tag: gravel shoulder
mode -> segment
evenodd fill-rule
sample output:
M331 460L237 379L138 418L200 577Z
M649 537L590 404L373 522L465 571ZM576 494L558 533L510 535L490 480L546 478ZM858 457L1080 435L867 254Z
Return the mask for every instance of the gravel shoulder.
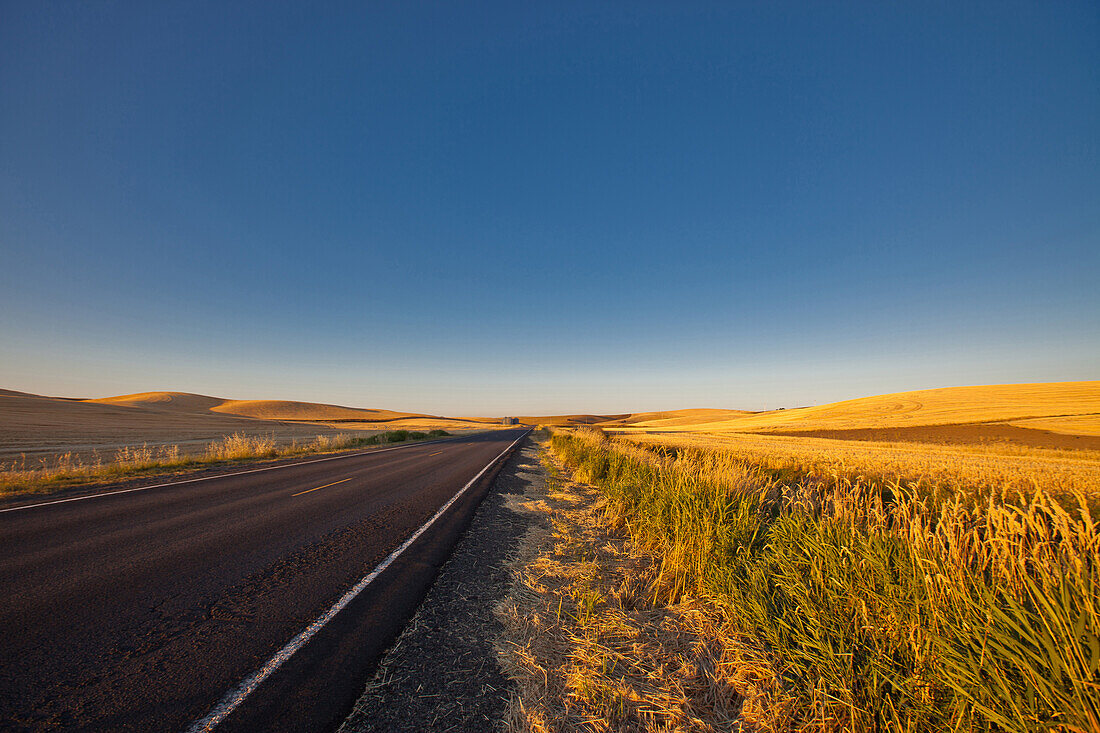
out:
M515 685L501 671L495 647L503 630L493 611L508 593L512 583L511 562L518 553L522 539L536 519L511 508L542 479L538 445L528 437L503 466L469 526L403 633L382 659L371 682L338 732L342 733L448 731L485 731L501 729Z

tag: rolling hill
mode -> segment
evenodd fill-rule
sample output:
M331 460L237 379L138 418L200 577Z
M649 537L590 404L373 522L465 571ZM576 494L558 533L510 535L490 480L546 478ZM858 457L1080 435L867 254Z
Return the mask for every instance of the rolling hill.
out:
M124 446L174 444L187 445L212 441L230 433L271 434L288 439L301 438L332 430L270 422L200 410L154 409L107 402L94 402L57 398L3 390L0 394L0 463L53 455L69 452L85 457L100 451L112 452Z
M757 414L750 411L706 408L698 408L669 411L634 413L624 418L612 418L608 424L655 428L672 427L737 418Z
M978 442L1003 441L1050 447L1092 447L1100 441L1100 381L943 388L875 396L810 407L758 413L723 409L695 409L601 415L586 413L519 417L524 424L565 426L596 425L617 431L766 433L884 441ZM149 392L87 400L56 398L0 389L0 461L73 451L82 454L129 445L196 444L235 432L274 435L280 441L349 429L363 430L452 428L459 429L483 428L498 424L499 418L448 418L405 412L283 400L237 400L180 392Z
M967 444L1007 443L1031 447L1100 450L1100 382L1077 382L978 386L935 389L882 395L802 408L766 412L719 415L717 411L701 410L671 418L626 419L600 424L603 428L624 432L686 432L716 434L750 433L868 441Z
M234 400L182 392L149 392L94 399L57 398L0 389L0 464L25 461L36 462L69 453L84 460L108 459L120 447L178 445L185 451L196 450L231 433L269 436L280 444L348 430L429 429L439 427L462 430L483 428L497 420L455 419L384 410L362 409L323 404L276 400Z
M1047 383L958 387L897 393L849 400L817 406L750 414L714 420L701 416L699 420L682 423L674 427L693 430L783 431L874 429L1004 422L1056 417L1100 415L1100 381Z
M431 416L422 414L347 407L327 404L281 400L234 400L188 393L172 392L147 392L103 398L84 400L89 403L116 405L162 411L196 414L215 413L267 420L329 421L334 420L351 420L374 421L407 418L426 418Z

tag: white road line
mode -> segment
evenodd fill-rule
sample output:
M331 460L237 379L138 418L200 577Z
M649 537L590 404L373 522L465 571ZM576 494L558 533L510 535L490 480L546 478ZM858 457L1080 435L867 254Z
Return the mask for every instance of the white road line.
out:
M255 672L226 694L205 717L195 722L187 729L187 733L198 733L212 730L229 715L268 677L274 672L356 597L416 540L498 460L529 433L525 432L491 461L472 479L449 500L428 520L377 566L343 595L330 609L316 619L296 636Z
M449 441L445 439L440 441L430 441L361 452L305 461L301 462L248 470L229 474L221 474L165 483L82 496L0 509L0 513L11 512L71 502L98 498L171 486L237 476L254 473L293 467L315 463L373 454Z

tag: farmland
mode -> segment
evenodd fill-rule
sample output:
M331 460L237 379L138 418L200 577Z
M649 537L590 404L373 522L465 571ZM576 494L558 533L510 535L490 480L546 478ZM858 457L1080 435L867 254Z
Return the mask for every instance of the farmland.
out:
M548 681L529 703L533 712L518 729L572 730L593 719L612 730L679 728L709 730L740 724L767 730L834 731L883 730L1096 730L1100 725L1100 539L1096 522L1100 483L1100 451L1042 447L1005 441L973 443L848 440L765 430L758 415L753 433L671 418L552 429L547 439L547 462L564 476L555 495L571 497L555 515L555 541L526 566L524 599L560 589L541 601L543 614L556 602L558 623L516 641L531 650L527 664L549 680L557 673L557 708ZM955 413L942 401L930 418L946 425L969 424L978 413L971 402ZM1024 411L1001 402L983 414L994 421L1022 420ZM838 421L843 409L818 409ZM849 426L869 419L849 413Z

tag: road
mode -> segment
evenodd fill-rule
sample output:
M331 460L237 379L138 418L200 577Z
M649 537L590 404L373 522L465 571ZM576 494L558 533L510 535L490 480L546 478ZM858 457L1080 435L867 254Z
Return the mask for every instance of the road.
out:
M412 544L352 598L345 596L526 431L518 429L252 471L79 500L0 511L0 721L2 730L197 730L216 722L216 730L330 730L350 707L370 675L372 665L411 614L486 489L500 461L486 472ZM280 651L319 619L325 623L241 701L242 682L269 668Z

